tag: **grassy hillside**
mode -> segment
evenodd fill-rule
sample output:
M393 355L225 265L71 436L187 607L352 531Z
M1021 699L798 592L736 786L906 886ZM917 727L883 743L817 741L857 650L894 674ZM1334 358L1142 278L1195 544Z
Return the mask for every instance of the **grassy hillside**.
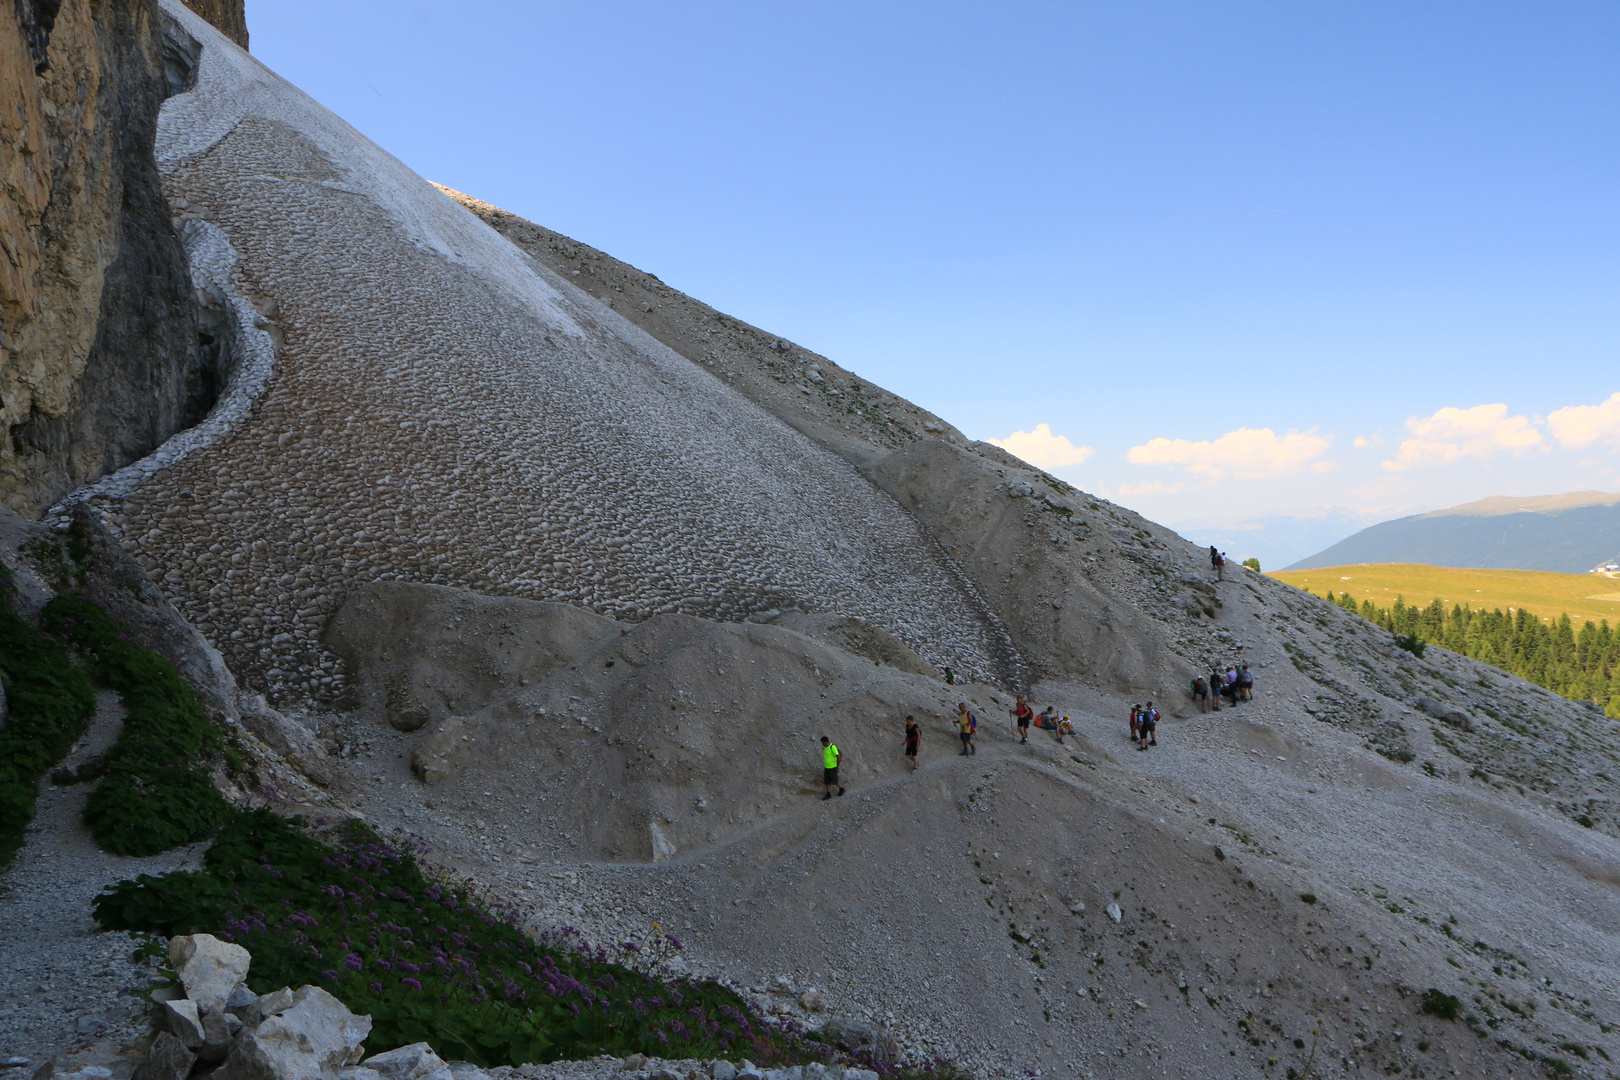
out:
M1620 580L1599 575L1492 569L1461 569L1399 563L1353 565L1270 573L1276 579L1320 595L1328 591L1352 593L1358 600L1369 600L1381 607L1388 607L1400 596L1409 604L1424 605L1436 597L1449 608L1456 603L1477 609L1528 610L1547 622L1566 612L1577 623L1608 619L1612 625L1620 624Z

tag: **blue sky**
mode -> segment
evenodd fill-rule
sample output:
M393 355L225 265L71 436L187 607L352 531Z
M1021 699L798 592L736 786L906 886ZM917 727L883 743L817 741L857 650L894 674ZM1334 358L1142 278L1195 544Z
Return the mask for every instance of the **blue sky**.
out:
M1620 6L1609 4L1156 3L966 4L491 2L467 10L406 0L247 0L254 53L421 173L609 251L717 307L797 341L939 413L975 437L1001 439L1068 479L1171 524L1337 509L1372 520L1500 494L1620 487L1620 212Z

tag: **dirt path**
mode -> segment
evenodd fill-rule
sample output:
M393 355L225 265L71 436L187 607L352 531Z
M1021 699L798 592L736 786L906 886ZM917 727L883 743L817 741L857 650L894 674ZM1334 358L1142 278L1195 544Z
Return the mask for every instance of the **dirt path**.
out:
M124 933L101 933L92 918L91 902L107 885L136 875L161 873L199 862L203 844L144 859L125 858L100 851L80 818L93 783L58 788L45 780L25 847L0 877L0 1062L23 1057L35 1065L62 1051L103 1038L127 1041L145 1029L145 1006L133 995L145 986L148 969L130 961L136 942ZM111 746L121 730L124 711L116 693L102 692L91 728L62 764L74 767Z

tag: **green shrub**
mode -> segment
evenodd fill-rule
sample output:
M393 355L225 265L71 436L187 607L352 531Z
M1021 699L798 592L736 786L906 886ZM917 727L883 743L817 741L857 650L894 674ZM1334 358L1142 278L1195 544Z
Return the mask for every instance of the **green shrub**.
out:
M8 862L23 843L26 827L33 817L39 777L64 756L84 733L96 707L95 693L87 674L74 664L66 649L35 628L18 610L16 592L4 568L0 566L0 675L4 680L11 721L0 732L0 866Z
M251 949L250 987L261 994L284 985L317 984L373 1020L372 1044L381 1048L426 1040L442 1056L487 1066L638 1052L667 1057L748 1057L758 1062L828 1060L833 1052L791 1027L778 1027L752 1015L737 994L713 982L672 981L660 976L648 955L679 948L679 941L663 936L608 951L583 947L565 933L535 941L521 932L513 912L490 912L462 886L429 878L409 850L386 841L358 821L338 826L321 843L267 810L237 813L205 856L204 869L122 882L101 895L94 909L103 927L174 935L204 931Z
M1457 997L1446 994L1435 988L1429 988L1422 996L1420 1006L1421 1012L1449 1020L1455 1020L1460 1013L1461 1003Z
M220 728L209 720L194 691L170 661L136 639L93 600L83 595L58 596L46 604L42 619L47 630L77 646L90 663L91 676L120 693L126 710L123 733L107 756L107 775L87 802L84 817L99 845L121 855L146 856L211 836L230 811L208 773L209 759L223 748Z

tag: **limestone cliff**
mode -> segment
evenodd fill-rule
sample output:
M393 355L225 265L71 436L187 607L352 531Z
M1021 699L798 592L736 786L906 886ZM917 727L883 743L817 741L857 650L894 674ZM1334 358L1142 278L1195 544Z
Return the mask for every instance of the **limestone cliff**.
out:
M212 400L214 378L198 351L196 314L184 253L173 226L151 153L158 110L166 95L184 86L189 70L184 43L165 42L164 20L152 0L21 0L0 25L0 211L0 455L0 500L26 514L37 514L65 491L146 454L171 433L199 418Z
M186 6L206 20L238 45L245 49L249 48L249 36L245 18L244 0L184 0Z

